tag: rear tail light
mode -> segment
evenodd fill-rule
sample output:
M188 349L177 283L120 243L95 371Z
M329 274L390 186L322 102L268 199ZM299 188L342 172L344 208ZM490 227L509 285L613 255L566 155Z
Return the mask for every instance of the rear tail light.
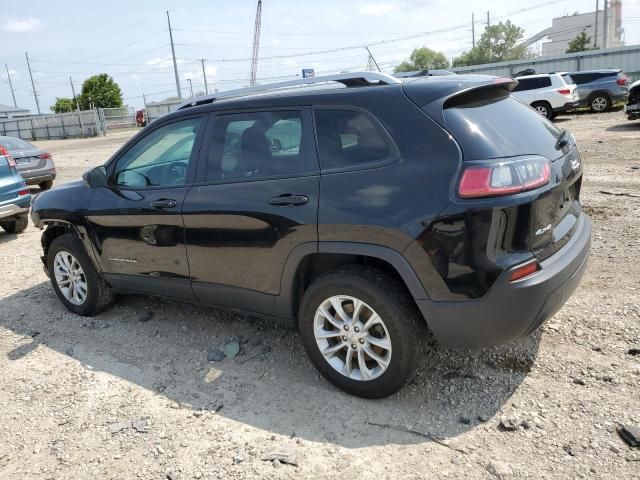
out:
M519 267L512 271L510 278L510 282L518 281L535 273L541 269L540 265L535 261L534 261Z
M30 192L30 190L28 189L23 189L19 191L18 194L20 196L28 195Z
M509 195L531 190L547 184L550 180L551 165L549 160L543 157L529 157L527 158L507 161L491 164L469 166L463 172L458 189L458 196L462 198L476 198Z
M51 159L52 157L53 156L49 153L47 152L42 154L41 154L37 156L38 158L43 159Z
M571 93L571 90L567 88L565 89L558 89L558 93L562 94L563 95L567 95Z
M0 145L0 157L5 156L10 167L16 168L16 163L14 159L2 145Z
M628 78L626 77L621 77L617 79L616 82L619 85L624 86L628 85Z

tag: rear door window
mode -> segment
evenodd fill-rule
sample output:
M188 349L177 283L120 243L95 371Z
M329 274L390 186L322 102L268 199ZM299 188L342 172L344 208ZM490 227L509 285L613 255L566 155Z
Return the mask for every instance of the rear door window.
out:
M303 130L304 126L302 110L288 110L286 111L266 111L219 115L215 121L212 145L209 154L207 173L207 181L243 180L279 176L288 176L318 170L310 160L314 157L304 153Z
M390 137L378 122L367 114L358 110L321 108L314 111L318 149L322 170L329 170L369 165L391 161L397 159L397 151Z
M481 92L455 97L445 105L444 114L447 128L461 146L465 160L480 160L531 154L542 155L552 160L561 156L562 152L554 147L560 134L560 130L532 109L501 89L492 89Z

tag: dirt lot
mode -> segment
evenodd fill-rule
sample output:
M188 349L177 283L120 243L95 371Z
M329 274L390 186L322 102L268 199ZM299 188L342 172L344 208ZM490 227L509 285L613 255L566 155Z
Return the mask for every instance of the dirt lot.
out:
M431 363L422 365L417 380L395 396L381 401L366 401L343 394L321 379L307 360L296 333L270 324L219 310L139 296L121 298L113 308L93 319L70 315L56 299L40 264L40 232L32 226L22 235L0 235L0 479L51 479L366 478L640 478L640 451L628 448L614 430L619 423L640 425L640 357L627 352L640 346L640 123L627 122L621 111L606 114L561 117L558 124L574 133L582 150L586 173L581 200L594 222L592 258L584 281L565 307L532 338L504 347L475 352L439 349ZM97 139L37 142L53 152L62 182L77 177L90 166L103 162L130 134L124 133ZM243 348L236 359L208 363L207 350L236 338ZM291 455L297 466L261 460L274 452ZM500 422L513 423L516 431L501 431Z

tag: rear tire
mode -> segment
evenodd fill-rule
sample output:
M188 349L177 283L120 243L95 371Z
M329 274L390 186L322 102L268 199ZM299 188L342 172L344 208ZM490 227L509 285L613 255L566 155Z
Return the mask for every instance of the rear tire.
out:
M27 228L28 224L28 214L24 214L20 216L16 220L3 224L2 227L7 233L13 234L17 234L23 231Z
M111 289L94 267L81 241L73 233L67 233L54 239L49 247L47 257L47 266L52 285L56 294L68 310L82 316L92 316L103 310L113 302L114 296ZM73 295L78 290L79 294ZM73 282L74 286L70 286Z
M39 186L41 190L49 190L52 186L53 185L53 181L51 180L47 180L49 181L46 181L39 183Z
M380 270L357 266L349 266L335 269L318 278L306 291L301 302L298 323L303 345L312 362L321 374L332 384L348 393L365 398L381 398L394 394L415 375L420 350L423 345L425 324L408 293L398 281ZM339 311L331 306L337 304L346 315L347 321L341 321L343 317ZM380 320L370 321L376 314ZM326 313L336 322L329 320Z
M589 108L592 113L600 113L605 112L609 110L611 106L611 101L608 95L604 94L596 94L589 98Z
M540 101L538 102L534 102L530 105L535 110L541 115L545 117L550 120L554 117L553 110L551 106L548 102L544 101Z

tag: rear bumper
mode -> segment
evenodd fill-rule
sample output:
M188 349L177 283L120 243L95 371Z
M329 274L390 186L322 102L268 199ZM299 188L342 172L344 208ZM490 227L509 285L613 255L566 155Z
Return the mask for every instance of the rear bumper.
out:
M624 111L626 115L627 115L629 120L632 120L640 118L640 103L632 105L630 105L626 104L624 107Z
M26 198L24 200L20 199L12 203L6 203L0 205L0 220L19 215L28 212L29 208L30 200L30 196L25 196Z
M502 273L489 292L480 299L464 301L443 301L417 300L418 305L436 339L442 344L453 347L478 347L502 344L531 334L562 307L577 287L585 271L591 243L591 221L584 213L579 220L580 224L571 240L558 252L541 263L542 269L537 273L520 281L510 282L510 270Z
M54 170L45 171L41 170L36 170L32 171L21 171L20 173L25 180L25 182L29 185L37 184L45 181L54 180L56 177L56 171Z
M559 107L553 109L554 113L559 113L571 111L576 109L580 104L580 102L576 100L577 101L566 102L563 106Z

